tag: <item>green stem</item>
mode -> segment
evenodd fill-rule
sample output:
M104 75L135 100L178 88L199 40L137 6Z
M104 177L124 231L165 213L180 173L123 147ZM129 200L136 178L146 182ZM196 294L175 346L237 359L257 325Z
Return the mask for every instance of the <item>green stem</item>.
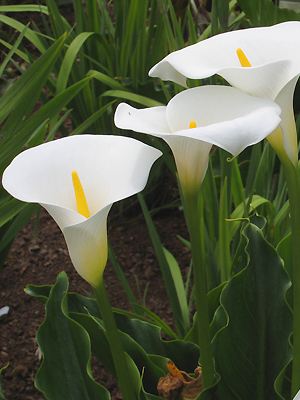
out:
M191 246L193 265L194 286L195 290L194 293L197 315L197 320L196 318L198 342L200 349L200 360L202 368L203 379L205 389L214 383L214 361L209 330L210 326L208 301L207 292L207 273L205 265L203 261L203 251L201 243L200 214L199 200L198 193L188 193L183 191L183 196L185 213L190 234Z
M127 362L126 355L123 350L118 330L115 321L110 303L108 298L103 279L95 290L95 293L97 301L104 324L113 359L118 384L124 400L136 400L137 398L132 383L128 381L128 371L130 367Z
M291 225L292 257L292 277L291 275L293 291L293 352L292 375L292 399L300 389L300 179L297 167L292 164L289 160L283 162L287 183L290 207Z

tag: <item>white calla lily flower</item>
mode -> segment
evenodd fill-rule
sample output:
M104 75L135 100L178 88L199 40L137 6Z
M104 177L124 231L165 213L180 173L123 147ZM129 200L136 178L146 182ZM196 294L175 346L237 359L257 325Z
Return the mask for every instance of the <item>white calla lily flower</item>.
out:
M293 109L293 94L300 72L300 57L299 46L300 22L291 21L268 27L251 28L220 34L170 54L152 68L148 74L153 77L158 77L164 80L171 80L186 87L186 78L201 79L217 74L223 77L233 86L255 96L259 96L271 99L281 106L282 110L281 132L270 137L270 142L279 153L283 145L285 153L295 165L298 159L297 142L297 137Z
M58 224L65 238L72 262L78 273L93 286L97 286L101 280L107 260L107 217L112 204L117 201L130 196L140 191L145 187L151 166L157 158L161 156L161 152L156 149L131 138L110 135L106 136L83 135L69 137L43 144L25 151L18 155L7 168L3 174L2 185L13 196L21 201L39 203L45 208Z
M293 400L300 400L300 390L296 395Z
M180 183L184 190L197 190L205 175L208 163L209 153L212 145L216 145L236 156L248 146L259 142L272 132L280 123L280 107L269 100L253 97L235 88L224 86L204 86L186 90L173 97L167 106L154 107L143 109L136 109L123 102L118 107L115 114L115 123L117 127L153 135L164 139L172 150L176 164Z

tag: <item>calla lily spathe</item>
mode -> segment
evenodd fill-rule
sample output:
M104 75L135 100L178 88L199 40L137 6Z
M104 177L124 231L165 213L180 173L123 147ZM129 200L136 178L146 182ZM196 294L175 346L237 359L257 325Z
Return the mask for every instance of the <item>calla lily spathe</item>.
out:
M300 390L296 395L293 400L300 400Z
M107 261L107 232L106 227L109 210L114 202L130 196L142 190L146 184L150 169L155 160L162 155L160 151L134 139L118 136L110 136L81 135L61 139L34 147L19 154L5 170L2 181L3 187L13 196L21 201L40 203L56 221L62 231L66 241L71 259L75 268L80 275L93 286L97 286L102 278L103 271ZM84 216L77 204L83 201L87 202L86 206L89 217Z
M197 190L203 179L207 168L209 153L212 145L216 145L236 156L248 146L259 142L274 130L280 124L280 108L274 103L268 100L251 96L235 88L224 86L204 86L186 90L173 97L167 106L154 107L143 109L136 109L124 103L119 104L115 114L115 123L117 127L145 133L163 138L168 144L173 152L177 168L179 180L183 190Z
M268 139L278 152L282 151L282 147L291 161L296 164L298 159L297 142L297 137L293 109L293 94L300 72L300 54L299 50L300 22L292 21L268 27L246 29L220 34L170 54L152 68L149 73L150 76L173 81L185 86L186 78L199 79L218 74L228 81L231 85L253 95L268 98L275 101L282 109L282 115L281 132L275 134Z

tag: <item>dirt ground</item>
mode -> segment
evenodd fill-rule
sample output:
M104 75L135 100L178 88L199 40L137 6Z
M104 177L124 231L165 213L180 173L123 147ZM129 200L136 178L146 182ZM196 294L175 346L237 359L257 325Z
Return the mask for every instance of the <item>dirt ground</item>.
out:
M28 283L39 284L54 283L56 276L60 271L65 270L69 276L71 289L88 295L90 288L76 273L71 263L62 234L51 218L43 211L40 218L38 228L33 221L19 234L11 249L4 268L0 273L0 307L9 306L10 310L8 315L0 320L0 367L9 363L3 377L4 392L7 400L40 400L44 398L34 387L34 377L39 365L35 335L38 328L44 317L44 306L37 300L25 294L23 289ZM109 225L109 239L120 263L123 267L133 290L141 301L146 290L146 306L158 314L164 319L170 322L172 318L162 281L160 271L154 255L151 244L143 218L140 216L133 219L127 217L125 221L115 217ZM183 268L187 267L189 262L189 254L175 235L180 234L186 238L186 230L182 214L178 209L158 214L155 218L155 222L165 246L172 251ZM124 308L128 307L125 297L109 263L105 273L105 281L113 305ZM95 376L111 391L115 400L120 398L117 392L112 378L105 373L102 368L96 365L94 369Z

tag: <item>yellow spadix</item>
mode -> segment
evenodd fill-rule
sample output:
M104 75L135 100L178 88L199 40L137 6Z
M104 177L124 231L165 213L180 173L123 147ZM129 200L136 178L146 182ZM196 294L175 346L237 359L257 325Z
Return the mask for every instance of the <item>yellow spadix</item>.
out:
M242 67L250 67L252 66L243 50L240 48L239 47L236 51L236 53L239 59L239 61Z
M75 197L76 199L76 204L78 213L79 213L85 217L88 218L90 217L90 212L88 206L87 200L77 171L72 171L72 179Z

